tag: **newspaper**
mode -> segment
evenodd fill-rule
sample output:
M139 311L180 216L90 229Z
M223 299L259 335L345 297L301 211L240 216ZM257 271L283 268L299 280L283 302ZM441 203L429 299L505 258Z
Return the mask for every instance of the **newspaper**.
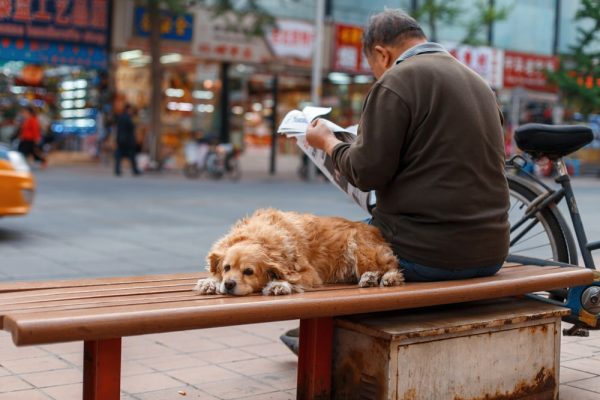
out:
M293 110L287 113L278 129L278 133L283 134L289 137L295 137L298 146L319 169L327 179L347 195L362 208L369 213L374 201L374 193L370 192L364 192L349 183L343 175L334 168L332 158L323 151L313 148L306 141L306 132L311 122L318 118L331 112L331 108L308 106L301 111L297 110ZM343 128L328 120L321 118L327 127L331 129L339 140L348 143L352 143L356 138L358 125Z

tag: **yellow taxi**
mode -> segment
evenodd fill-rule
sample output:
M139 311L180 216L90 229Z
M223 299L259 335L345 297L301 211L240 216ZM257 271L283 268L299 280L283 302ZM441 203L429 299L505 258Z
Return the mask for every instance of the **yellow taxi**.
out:
M0 145L0 217L14 215L23 215L28 213L31 207L35 189L35 180L25 159L21 153L12 150Z

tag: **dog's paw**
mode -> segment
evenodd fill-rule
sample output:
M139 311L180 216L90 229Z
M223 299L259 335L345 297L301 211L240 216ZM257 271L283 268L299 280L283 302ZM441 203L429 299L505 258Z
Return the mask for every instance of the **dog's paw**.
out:
M204 279L199 279L193 290L197 292L201 295L206 295L217 294L219 293L218 289L220 282L213 278L206 278Z
M368 271L364 273L363 273L358 283L359 287L373 287L378 286L379 282L380 273L375 271Z
M396 270L394 271L389 271L385 273L382 277L380 282L380 286L384 287L385 286L397 286L402 285L404 281L404 277L401 271Z
M285 281L271 281L264 287L262 291L263 295L286 295L291 294L294 290L293 286L289 282Z

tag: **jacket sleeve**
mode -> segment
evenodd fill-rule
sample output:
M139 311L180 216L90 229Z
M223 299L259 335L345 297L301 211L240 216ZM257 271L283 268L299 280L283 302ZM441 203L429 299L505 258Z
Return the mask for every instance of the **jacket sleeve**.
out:
M410 111L404 102L396 93L380 84L376 84L371 91L366 99L359 125L357 140L351 144L337 144L332 153L334 167L340 171L348 180L351 184L364 191L377 190L384 188L393 178L397 173L400 162L400 156L410 124Z

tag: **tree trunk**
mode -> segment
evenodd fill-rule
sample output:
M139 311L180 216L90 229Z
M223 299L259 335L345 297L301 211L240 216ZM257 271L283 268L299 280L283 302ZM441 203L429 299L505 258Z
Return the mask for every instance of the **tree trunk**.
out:
M150 37L151 75L151 82L152 86L151 91L150 119L151 123L150 130L150 140L149 144L151 168L160 168L161 162L160 155L161 133L162 128L161 121L162 87L162 78L160 58L161 54L161 22L159 4L159 0L148 0L148 10L151 28L150 33Z

